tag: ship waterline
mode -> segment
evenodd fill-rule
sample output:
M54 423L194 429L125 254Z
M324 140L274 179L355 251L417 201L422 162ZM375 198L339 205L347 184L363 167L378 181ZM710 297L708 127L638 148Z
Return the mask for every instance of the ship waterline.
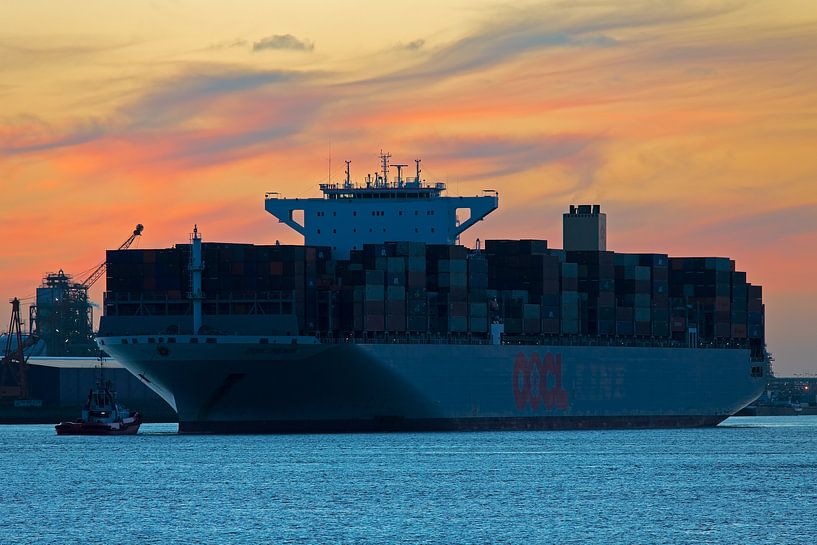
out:
M641 347L455 344L351 343L323 344L310 337L275 338L220 336L192 344L189 337L174 338L174 343L157 343L155 337L99 338L107 351L178 411L181 432L208 433L317 432L679 427L713 426L755 400L765 388L767 372L760 373L748 350Z

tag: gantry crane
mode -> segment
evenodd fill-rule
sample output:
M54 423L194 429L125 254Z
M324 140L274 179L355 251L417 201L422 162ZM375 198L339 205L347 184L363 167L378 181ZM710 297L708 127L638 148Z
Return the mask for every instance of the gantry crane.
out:
M27 363L27 358L24 353L19 299L15 298L10 301L12 305L12 312L2 360L0 360L0 398L11 398L24 399L28 398Z

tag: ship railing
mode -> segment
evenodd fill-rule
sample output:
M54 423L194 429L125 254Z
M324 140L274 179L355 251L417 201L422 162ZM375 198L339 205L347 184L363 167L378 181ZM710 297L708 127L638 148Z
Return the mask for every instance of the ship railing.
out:
M700 340L697 346L690 346L685 342L677 341L670 338L639 336L589 335L515 335L503 334L503 344L517 344L521 345L538 344L566 346L606 346L670 348L719 349L749 349L749 344L741 339L728 339Z
M738 349L749 349L749 344L736 341L701 341L697 347L690 347L686 343L665 338L574 335L515 335L503 334L501 345L581 346L635 347L656 348ZM374 332L367 334L357 332L344 335L319 332L313 334L322 344L441 344L492 345L490 338L481 334L452 334L394 333Z
M490 344L490 340L485 338L468 336L459 336L425 335L420 334L412 335L401 334L399 335L371 335L338 336L326 335L315 335L321 344L447 344L470 345L486 345Z

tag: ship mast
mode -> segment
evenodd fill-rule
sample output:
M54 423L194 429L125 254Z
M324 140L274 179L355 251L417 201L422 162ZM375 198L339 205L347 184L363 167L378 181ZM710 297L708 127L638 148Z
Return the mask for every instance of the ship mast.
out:
M380 154L380 158L382 163L382 173L383 171L382 179L382 183L381 187L387 187L388 181L388 172L389 166L388 162L391 157L391 154L385 153L381 150Z
M193 334L197 335L202 324L202 301L204 297L202 290L202 274L203 268L201 238L198 233L197 225L194 225L194 229L191 237L191 257L190 261L191 287L191 291L190 298L192 299L193 311Z

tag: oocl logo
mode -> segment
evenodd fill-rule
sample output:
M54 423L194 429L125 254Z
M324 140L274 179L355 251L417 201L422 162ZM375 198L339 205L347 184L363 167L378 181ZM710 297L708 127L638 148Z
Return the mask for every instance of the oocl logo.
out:
M513 392L517 409L522 412L528 404L535 411L542 407L547 410L554 409L567 409L569 405L567 393L562 384L562 375L561 354L554 355L548 352L541 359L538 353L534 353L528 358L522 353L518 354L515 360L513 375Z

